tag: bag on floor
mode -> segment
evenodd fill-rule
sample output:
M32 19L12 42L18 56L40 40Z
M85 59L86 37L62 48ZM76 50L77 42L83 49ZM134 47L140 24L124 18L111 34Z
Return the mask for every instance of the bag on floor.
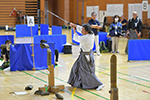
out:
M109 52L113 51L112 50L112 40L111 39L107 39L107 47Z
M64 47L64 54L72 54L72 45L68 44L65 44Z
M100 52L103 53L108 53L108 49L106 48L105 43L104 41L101 41L99 45L100 45Z

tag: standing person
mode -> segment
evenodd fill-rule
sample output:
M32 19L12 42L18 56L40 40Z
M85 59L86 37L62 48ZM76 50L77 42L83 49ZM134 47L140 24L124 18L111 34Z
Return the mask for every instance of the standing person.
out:
M1 67L1 69L4 69L9 67L10 59L10 49L11 41L10 40L6 40L5 44L6 46L2 51L2 57L4 61L4 62Z
M133 18L129 19L128 23L127 32L127 36L129 36L129 39L139 39L137 38L141 36L142 28L142 22L140 18L139 19L136 11L134 11L133 14ZM127 44L126 48L125 53L128 54L128 41ZM136 32L137 32L137 33L136 34ZM137 36L137 34L138 34L138 35Z
M120 22L122 25L122 32L125 33L127 32L127 20L126 20L124 15L122 15Z
M96 19L97 14L94 12L91 13L91 18L88 23L90 24L93 32L94 32L95 37L94 41L95 39L96 51L97 55L100 56L100 50L99 47L100 49L99 44L99 38L98 31L97 30L101 28L99 21L97 20Z
M86 89L94 89L99 90L103 87L104 87L103 83L99 80L95 74L95 65L94 56L92 50L94 43L94 34L89 24L83 24L82 27L78 25L72 24L72 23L69 25L73 26L74 33L74 37L73 39L79 42L80 42L80 50L81 48L80 54L78 58L74 64L72 68L68 82L70 85L76 87ZM77 30L77 31L83 34L84 35L80 36L76 33L76 28Z
M109 38L110 36L112 40L112 53L116 53L114 52L119 53L118 48L119 40L119 36L121 39L121 35L122 25L119 21L119 16L117 15L116 14L113 18L114 21L113 22L110 26Z

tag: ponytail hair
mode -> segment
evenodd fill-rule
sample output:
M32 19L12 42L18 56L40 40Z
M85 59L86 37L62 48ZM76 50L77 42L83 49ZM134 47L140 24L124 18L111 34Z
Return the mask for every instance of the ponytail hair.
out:
M82 25L85 29L86 32L88 32L88 34L94 34L90 25L90 24L87 23Z

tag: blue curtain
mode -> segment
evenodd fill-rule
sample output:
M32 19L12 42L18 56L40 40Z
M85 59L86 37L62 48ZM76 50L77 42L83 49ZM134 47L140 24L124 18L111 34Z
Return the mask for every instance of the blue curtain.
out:
M32 47L30 45L32 44L14 44L16 45L12 45L10 49L10 63L11 71L13 71L20 70L18 71L27 70L32 70L33 66L33 59L31 55L32 53ZM34 44L34 51L35 57L34 55L35 62L35 66L36 70L40 70L48 68L47 67L47 49L42 49L40 48L40 44ZM54 43L47 43L51 46L50 47L52 54L52 63L54 66L54 56L55 54Z

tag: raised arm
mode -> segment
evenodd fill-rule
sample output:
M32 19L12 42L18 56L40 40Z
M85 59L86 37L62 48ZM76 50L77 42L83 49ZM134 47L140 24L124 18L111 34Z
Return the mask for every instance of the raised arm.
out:
M79 36L76 32L77 30L80 34L82 30L82 26L71 23L70 24L71 27L72 25L74 33L73 40L78 41L76 42L80 42L80 37L82 36Z

